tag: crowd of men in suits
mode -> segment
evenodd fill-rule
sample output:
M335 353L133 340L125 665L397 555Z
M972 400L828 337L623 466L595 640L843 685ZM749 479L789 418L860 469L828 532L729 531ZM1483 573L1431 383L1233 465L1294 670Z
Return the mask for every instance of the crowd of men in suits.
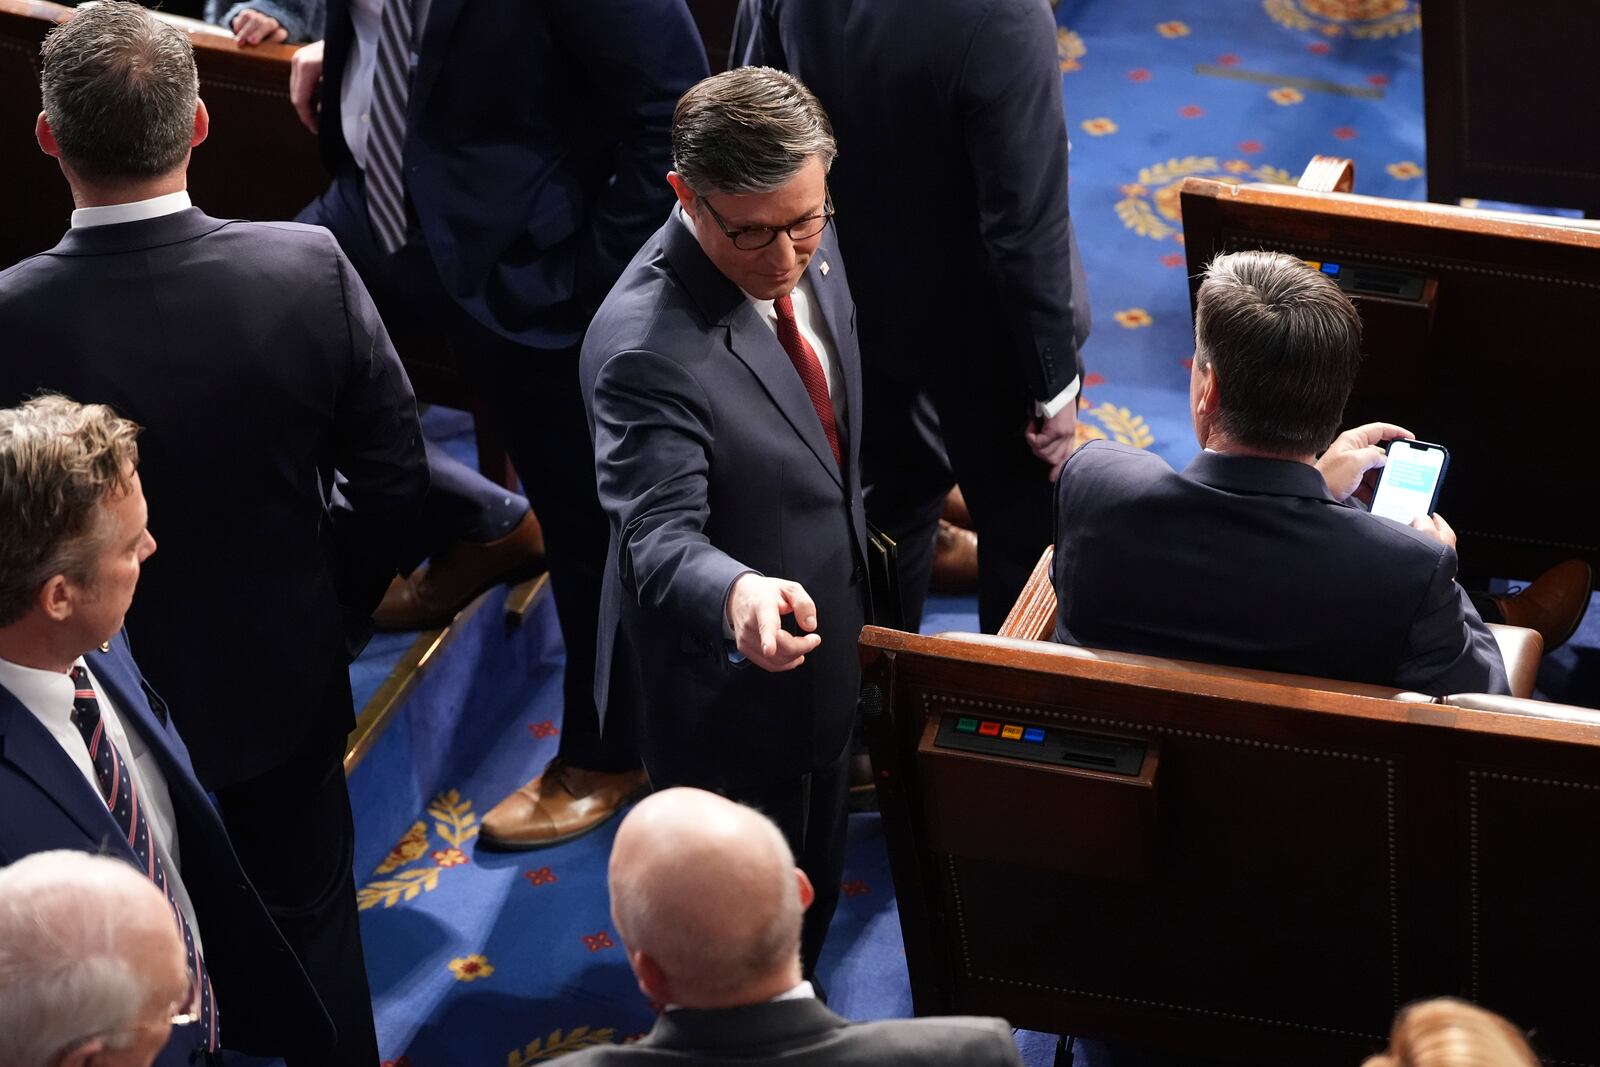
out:
M1391 525L1347 505L1400 427L1364 426L1334 439L1360 348L1356 310L1328 280L1284 255L1222 256L1202 285L1191 406L1205 454L1185 473L1111 445L1073 449L1087 310L1066 201L1066 138L1049 10L1045 3L879 5L845 22L829 0L751 0L742 8L735 54L768 65L711 76L683 0L562 0L541 6L330 2L324 38L296 54L292 97L321 137L333 182L294 224L211 219L186 194L187 161L210 131L187 38L130 4L107 0L53 30L44 47L39 146L59 160L78 209L61 244L0 274L0 525L0 863L62 849L110 852L162 896L189 980L144 982L144 999L102 986L115 1019L53 1031L14 1067L144 1048L171 1065L234 1048L305 1064L378 1062L350 868L354 830L341 759L353 712L346 666L380 617L433 612L444 560L523 559L536 509L567 653L560 755L484 818L487 845L534 848L586 833L654 786L620 831L611 869L614 912L645 994L671 1010L632 1056L734 1040L814 1050L814 1062L933 1062L949 1043L971 1044L971 1062L1016 1062L1003 1023L849 1028L809 998L840 882L859 629L869 618L868 519L900 540L911 619L919 614L940 506L960 479L980 533L980 621L996 628L1056 526L1061 639L1447 691L1505 689L1498 651L1454 578L1453 537L1441 519ZM503 432L529 500L507 493L429 447L386 326L408 316L452 340ZM1326 659L1324 636L1269 619L1275 581L1309 555L1331 562L1314 589L1341 630L1358 609L1372 647L1358 663ZM746 885L750 946L690 935L719 871ZM1132 617L1103 595L1106 582L1143 590ZM1417 617L1374 620L1375 602L1418 603ZM1128 523L1153 531L1146 558L1126 554ZM1229 559L1256 570L1260 595L1242 596ZM912 18L928 27L919 50L898 47ZM1207 580L1227 591L1178 599L1166 594ZM157 529L165 547L134 596Z

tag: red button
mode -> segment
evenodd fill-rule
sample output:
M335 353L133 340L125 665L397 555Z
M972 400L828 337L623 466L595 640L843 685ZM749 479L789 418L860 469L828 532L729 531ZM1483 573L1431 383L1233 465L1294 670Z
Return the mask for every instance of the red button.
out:
M985 721L980 724L979 731L980 735L989 736L998 736L1001 728L1001 723L990 721Z

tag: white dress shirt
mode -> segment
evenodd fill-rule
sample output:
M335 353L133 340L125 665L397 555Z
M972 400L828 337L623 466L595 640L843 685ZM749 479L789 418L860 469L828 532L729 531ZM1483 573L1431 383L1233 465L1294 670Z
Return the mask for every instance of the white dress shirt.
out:
M155 851L165 868L172 895L188 923L200 952L201 934L181 873L178 833L168 786L155 754L137 733L124 729L117 706L80 656L74 664L85 668L95 692L106 735L122 757L138 795ZM85 739L72 720L75 687L69 674L27 667L0 658L0 686L7 690L44 726L83 775L96 803L105 804Z
M186 190L179 191L139 201L94 207L80 208L73 211L70 224L73 229L140 221L175 213L189 208L193 205Z
M346 144L358 166L364 171L368 161L367 147L374 93L374 83L384 4L387 0L351 0L350 11L355 35L347 59L340 91L341 127ZM421 40L432 0L411 0L414 9L413 44ZM418 58L415 46L409 58L413 75Z
M803 979L798 985L771 998L767 1003L775 1003L784 1001L815 998L815 992L811 983ZM672 1011L683 1010L681 1005L668 1004L663 1007L663 1011Z

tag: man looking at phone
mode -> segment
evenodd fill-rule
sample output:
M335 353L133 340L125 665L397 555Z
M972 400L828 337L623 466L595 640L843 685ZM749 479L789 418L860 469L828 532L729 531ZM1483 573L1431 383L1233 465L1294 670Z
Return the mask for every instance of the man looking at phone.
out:
M1369 470L1383 463L1383 441L1411 434L1387 423L1361 426L1334 437L1360 363L1360 318L1336 284L1290 255L1242 251L1213 259L1199 291L1190 396L1193 425L1205 451L1179 474L1153 454L1108 442L1091 442L1070 458L1058 483L1054 583L1060 604L1055 637L1062 642L1383 685L1429 693L1509 692L1505 668L1493 637L1455 577L1454 533L1439 515L1421 515L1408 527L1349 503Z

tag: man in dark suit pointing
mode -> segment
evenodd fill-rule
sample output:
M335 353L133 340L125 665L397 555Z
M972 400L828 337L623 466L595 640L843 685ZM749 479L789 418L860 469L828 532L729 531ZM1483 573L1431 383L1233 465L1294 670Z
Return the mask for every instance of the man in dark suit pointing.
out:
M858 688L856 640L866 615L865 528L857 461L861 432L860 367L849 288L831 229L826 175L835 150L828 120L815 98L789 74L748 67L706 79L683 96L674 115L672 185L679 203L630 264L600 309L584 343L581 370L594 436L599 496L611 524L595 681L600 708L634 695L643 708L643 760L654 785L697 785L755 805L777 821L819 894L806 922L802 956L812 972L838 895L845 829L846 753Z

